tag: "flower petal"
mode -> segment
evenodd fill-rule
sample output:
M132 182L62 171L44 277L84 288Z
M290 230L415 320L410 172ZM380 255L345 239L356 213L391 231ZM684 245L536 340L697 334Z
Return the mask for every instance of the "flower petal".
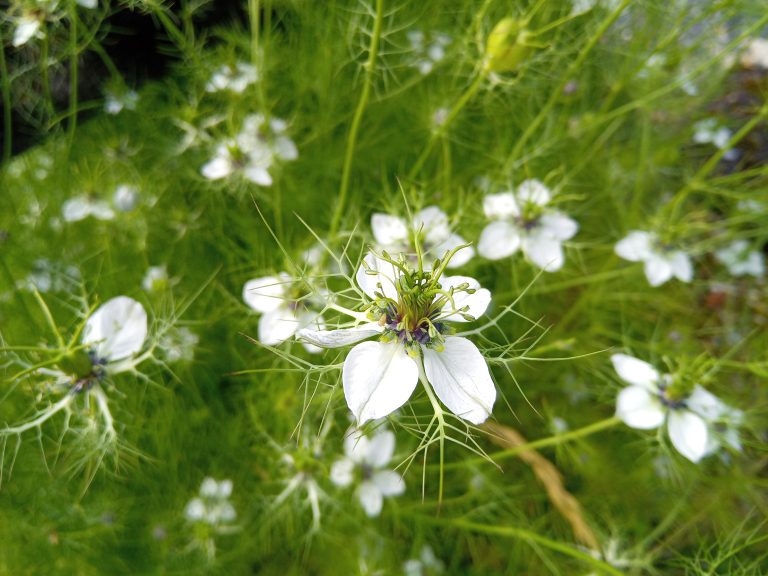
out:
M689 410L672 410L668 416L667 427L670 439L674 447L685 457L695 463L706 455L709 444L709 434L707 426L702 418Z
M403 405L411 395L418 381L418 368L414 359L409 356L401 344L394 342L386 343L369 341L358 344L348 354L343 367L342 376L343 386L347 403L360 425L369 420L384 417Z
M672 278L673 270L671 265L668 259L660 255L653 254L645 260L644 271L648 281L652 287L656 287L665 283Z
M299 331L308 329L316 331L325 331L325 323L324 319L321 315L314 311L307 310L303 308L297 311L298 327ZM322 347L317 346L307 341L303 341L302 344L306 351L314 354L322 352Z
M655 393L658 389L658 384L660 376L657 370L650 364L646 362L625 354L613 354L611 358L614 368L621 379L630 384L644 387L651 392Z
M364 462L374 468L381 468L390 462L394 453L395 445L395 436L393 432L389 430L382 430L369 438L368 449L364 458Z
M84 219L90 215L91 211L91 204L85 196L79 196L66 200L62 206L62 217L67 222L75 222Z
M274 310L286 304L285 297L291 277L282 272L279 276L269 276L252 279L246 282L243 288L243 299L247 305L257 312L266 313Z
M451 251L457 247L467 244L466 240L458 234L450 233L445 240L433 246L430 251L432 255L438 258L442 258L446 253ZM448 268L456 268L464 265L470 261L474 256L475 252L472 246L466 246L455 253L447 265Z
M715 396L697 384L686 400L686 404L690 410L699 415L707 421L715 421L728 412L730 408Z
M551 192L542 182L537 179L528 179L521 183L517 188L516 194L517 200L521 203L530 203L539 206L543 206L549 203L551 196Z
M446 291L456 287L462 284L468 284L468 288L476 290L472 295L464 291L455 292L453 296L453 302L447 302L443 308L442 313L447 315L440 319L449 321L466 322L467 320L461 316L461 314L455 311L467 307L469 308L464 313L472 316L476 319L485 313L491 299L490 291L481 287L478 281L470 277L462 276L449 276L440 278L441 287Z
M201 174L206 178L212 180L222 179L230 175L234 169L228 152L227 153L225 147L223 153L221 149L217 152L217 156L205 164L201 169Z
M95 311L88 319L85 326L82 340L84 344L96 344L96 352L99 357L112 361L119 360L132 356L141 350L148 332L146 311L140 303L126 296L119 296L106 302Z
M483 209L486 217L489 219L499 220L512 218L520 215L520 209L513 193L508 192L486 195L483 200Z
M407 244L409 240L409 233L406 222L402 218L382 213L374 213L371 218L371 229L377 244L383 247L387 247L395 245Z
M633 428L640 429L653 429L661 425L664 421L665 411L659 399L645 387L639 386L630 386L625 388L618 394L616 414L624 423Z
M377 487L383 496L396 496L404 493L405 489L405 483L401 475L394 471L388 470L379 470L372 475L371 480Z
M668 260L672 273L675 277L683 282L690 282L693 277L693 266L690 257L685 252L679 251L675 251L669 255Z
M383 331L383 327L376 323L368 323L353 328L333 330L315 330L307 328L303 328L298 331L296 337L300 340L321 348L332 348L341 347L357 343L368 338L378 335Z
M484 257L491 260L498 260L509 256L515 253L521 245L521 239L519 231L513 224L505 221L497 221L487 225L482 232L478 244L478 252Z
M414 230L418 232L420 228L426 241L431 244L438 244L444 241L450 235L450 227L448 217L441 209L436 206L429 206L416 213L413 219L413 224Z
M562 268L564 261L564 256L560 240L549 235L545 230L537 229L532 232L529 236L523 238L522 245L523 251L531 262L540 268L548 272L554 272Z
M361 504L364 510L369 517L375 517L380 514L383 504L383 496L379 488L372 481L364 481L360 486L358 490L358 496Z
M293 310L287 306L282 306L265 313L261 316L258 326L258 339L261 343L271 346L277 345L285 341L293 336L299 328L299 322Z
M376 298L375 292L381 291L387 297L397 301L398 296L395 282L401 274L400 270L388 262L378 257L372 253L365 255L364 261L368 266L368 271L361 263L356 273L356 280L361 289L371 298Z
M440 400L455 414L474 424L480 424L490 416L496 396L496 390L485 360L475 345L470 341L461 337L446 337L444 349L440 352L427 348L423 349L425 373L430 384Z
M578 223L566 215L559 212L552 212L541 216L539 220L539 225L542 230L553 237L560 240L567 240L573 237L578 232Z
M268 167L260 163L250 163L243 168L243 173L248 180L258 185L266 187L271 186L274 181L268 171Z
M348 486L353 482L354 476L355 463L351 459L343 458L334 462L331 468L330 475L330 479L333 484L339 487L344 487Z
M280 136L275 139L274 147L276 155L285 161L292 161L298 159L298 151L296 146L292 139L291 139L286 136Z
M650 233L642 231L631 231L628 235L617 243L614 248L615 253L622 258L629 261L636 262L645 260L651 256L653 243L655 242L655 236Z

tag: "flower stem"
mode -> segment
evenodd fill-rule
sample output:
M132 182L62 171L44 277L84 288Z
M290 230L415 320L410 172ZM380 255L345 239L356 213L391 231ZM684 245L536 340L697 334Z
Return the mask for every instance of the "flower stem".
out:
M365 65L365 72L363 88L356 108L348 135L340 188L337 201L330 228L329 236L333 237L337 232L347 199L350 181L352 162L353 162L357 136L364 113L369 101L372 84L372 80L376 65L383 20L383 0L377 0L375 21L370 43L368 59Z
M417 362L419 371L419 379L429 399L434 411L438 423L439 439L440 464L439 473L438 502L440 505L443 501L444 485L444 471L445 467L444 456L444 452L445 436L443 432L445 424L443 411L427 379L421 360L420 358Z

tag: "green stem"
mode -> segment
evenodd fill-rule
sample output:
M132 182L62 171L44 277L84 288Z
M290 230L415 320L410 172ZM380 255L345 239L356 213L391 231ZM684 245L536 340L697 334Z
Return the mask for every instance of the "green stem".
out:
M438 424L438 428L440 436L439 441L439 459L440 457L439 473L438 503L441 504L443 500L444 488L444 474L445 464L444 459L445 437L443 433L445 426L443 411L427 379L421 360L420 358L417 362L419 370L419 378L433 408Z
M332 239L338 230L339 225L346 206L353 160L358 132L361 124L362 118L369 101L372 84L372 80L376 65L383 22L383 0L376 0L376 13L373 32L371 38L368 59L365 65L365 72L363 89L358 102L348 136L341 183L335 210L332 218L329 235Z

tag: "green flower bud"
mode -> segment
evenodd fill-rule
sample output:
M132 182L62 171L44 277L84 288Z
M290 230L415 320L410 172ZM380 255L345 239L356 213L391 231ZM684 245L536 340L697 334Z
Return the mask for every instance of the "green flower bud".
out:
M78 379L88 377L93 372L93 364L88 354L82 350L69 352L62 360L58 361L58 368L65 373Z
M526 42L533 37L519 20L511 18L505 18L498 22L488 37L486 46L485 69L491 72L507 72L517 70L524 61L533 52L533 47Z

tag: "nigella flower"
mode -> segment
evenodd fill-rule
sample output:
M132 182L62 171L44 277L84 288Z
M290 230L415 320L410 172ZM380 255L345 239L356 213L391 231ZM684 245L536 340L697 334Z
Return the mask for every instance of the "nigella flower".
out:
M167 268L164 264L159 266L151 266L148 268L142 281L142 288L147 292L161 291L167 287L169 280Z
M447 215L436 206L430 206L418 212L413 216L412 229L420 236L416 240L423 250L425 265L431 265L434 259L460 246L468 244L464 238L452 232ZM414 262L416 258L416 251L413 237L406 221L400 217L379 213L374 213L371 218L371 227L378 248L393 255L404 254ZM470 246L465 246L455 254L448 266L452 268L462 266L471 260L474 255L474 249Z
M296 281L287 273L282 272L277 276L269 276L252 279L246 282L243 288L243 299L248 306L262 314L258 327L258 340L264 344L272 346L277 345L292 337L300 329L310 327L322 330L325 326L323 318L318 311L314 310L315 302L303 283ZM303 343L308 352L319 352L318 348L308 343Z
M207 92L215 92L224 90L228 90L239 94L245 91L248 86L258 81L259 77L257 68L251 64L243 62L239 62L233 65L225 64L217 69L211 77L206 87Z
M742 418L741 411L728 407L713 395L697 384L689 391L681 394L675 390L675 379L669 374L660 375L649 363L624 354L615 354L610 358L620 378L631 385L622 390L617 397L617 416L630 427L641 429L654 429L665 424L672 444L683 456L695 463L715 451L724 443L737 450L741 450L737 428Z
M135 90L129 89L123 89L119 91L110 91L105 94L105 112L111 115L115 115L124 110L135 110L138 102L139 96Z
M543 270L550 272L558 271L564 264L562 243L575 235L578 230L578 225L574 220L562 213L547 207L552 197L550 190L542 183L534 178L521 183L515 191L486 195L483 201L483 207L486 217L493 220L482 232L478 245L478 252L487 259L496 260L510 256L520 249L530 261Z
M403 565L404 576L421 576L441 574L444 570L443 562L435 556L434 552L430 546L426 544L421 548L421 550L418 558L413 558L406 561Z
M690 256L681 250L674 250L662 244L655 233L642 231L632 231L615 245L615 253L623 259L633 262L643 262L645 275L650 285L654 287L660 286L674 277L686 283L691 281L693 277L693 267Z
M287 127L285 121L273 117L268 121L260 113L246 117L241 131L236 138L219 144L214 157L202 167L201 172L207 179L216 180L240 173L249 181L262 186L271 186L273 180L269 171L277 159L285 161L295 160L298 156L298 152L293 141L284 134Z
M716 118L709 118L698 121L694 126L694 130L693 141L698 144L711 144L720 150L725 149L732 136L731 130L720 124ZM734 160L738 158L739 154L738 150L734 149L728 149L723 157L726 160Z
M134 187L124 184L117 187L112 199L112 204L92 194L84 194L67 199L62 206L62 216L65 222L77 222L90 217L100 220L107 221L115 218L115 208L120 212L128 212L134 209L138 203L139 193Z
M327 331L304 329L298 331L297 336L304 341L326 348L344 346L359 342L348 354L343 365L342 379L346 402L360 425L369 420L384 417L403 405L410 397L419 381L431 388L446 407L458 416L475 424L483 423L490 415L497 394L486 361L474 343L464 337L452 336L451 323L472 321L484 313L490 301L490 292L473 279L465 276L442 276L449 254L433 271L413 271L404 260L384 260L371 253L366 256L356 275L357 283L368 298L373 300L368 304L367 323L352 328ZM350 315L362 320L362 315L349 311ZM373 337L378 339L361 342Z
M413 66L417 68L422 75L426 75L433 71L433 68L445 58L445 51L452 41L451 37L443 33L434 33L427 35L422 30L412 30L406 33L413 52Z
M757 278L762 277L765 273L765 262L763 254L756 250L751 250L749 243L745 240L735 240L728 246L715 252L716 259L722 264L726 266L730 274L734 276L740 276L751 275Z
M41 28L43 20L43 16L35 13L25 13L17 20L12 42L14 47L18 47L22 46L28 42L33 38L41 39L43 35Z
M217 527L234 522L237 516L234 508L229 501L233 486L231 480L217 481L210 477L206 477L203 481L199 490L199 496L190 500L185 509L185 517L191 522L201 522L213 527Z
M358 483L357 496L368 517L375 517L380 514L383 504L383 498L400 495L405 491L405 484L400 474L386 468L392 459L395 447L395 436L391 431L378 429L370 439L357 429L353 427L346 434L344 440L345 457L335 462L332 466L330 474L331 482L340 487L347 487L354 483Z

